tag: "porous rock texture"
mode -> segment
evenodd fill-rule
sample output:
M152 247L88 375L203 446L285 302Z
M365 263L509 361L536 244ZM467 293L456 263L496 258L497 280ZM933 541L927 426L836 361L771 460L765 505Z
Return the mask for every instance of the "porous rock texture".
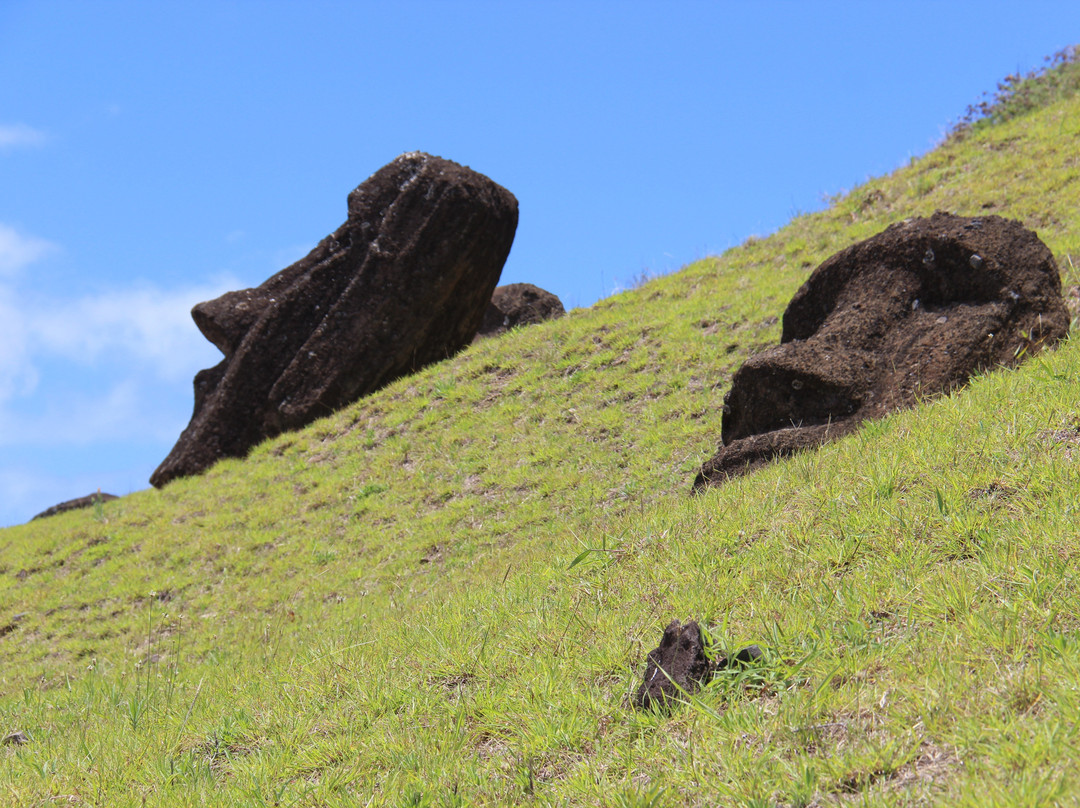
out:
M454 354L469 343L476 334L511 247L518 219L518 202L512 194L483 175L438 157L415 151L398 157L348 194L348 220L306 256L253 289L232 292L195 306L191 314L201 332L226 355L221 364L196 374L194 415L173 449L149 480L157 488L178 477L199 473L223 457L240 457L263 439L302 426L380 388L396 378Z
M688 620L685 625L678 620L672 620L666 628L659 646L648 654L644 678L633 700L634 706L643 709L665 706L668 702L681 696L680 690L689 693L695 692L712 675L712 667L705 654L703 637L699 624L694 620Z
M835 254L818 267L791 300L783 317L781 344L749 359L736 373L724 401L719 452L703 465L693 485L696 491L757 468L776 458L819 445L854 430L860 422L914 405L919 399L948 392L965 383L972 374L999 366L1010 366L1067 335L1070 318L1062 297L1058 269L1050 250L1022 223L995 216L969 218L938 212L931 217L907 220Z
M665 629L659 646L648 654L643 681L633 699L633 705L639 709L662 708L679 699L684 694L692 694L709 682L717 672L727 669L741 669L758 661L764 654L758 645L745 646L729 658L723 654L713 661L706 656L704 635L697 620L688 620L685 624L673 619Z
M487 308L476 339L500 334L517 326L533 324L565 315L565 310L558 296L529 283L517 283L497 287Z
M52 506L34 516L31 520L43 518L55 515L67 511L91 507L100 501L102 503L119 498L115 495L99 491L89 495L65 501Z

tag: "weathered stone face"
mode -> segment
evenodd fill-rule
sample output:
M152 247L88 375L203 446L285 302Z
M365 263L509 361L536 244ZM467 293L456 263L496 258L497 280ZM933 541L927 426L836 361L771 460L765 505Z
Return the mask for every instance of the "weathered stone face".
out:
M834 255L819 266L793 297L784 315L781 344L749 359L736 373L725 400L719 452L703 466L694 484L695 491L758 467L775 458L834 439L856 428L861 421L914 405L919 398L945 393L965 383L972 374L1001 365L1015 365L1026 356L1066 336L1070 319L1062 297L1058 269L1048 248L1023 224L998 217L965 218L939 212L927 219L910 219Z
M486 177L450 161L422 153L408 153L391 162L348 195L348 220L308 255L254 289L236 291L197 305L191 314L201 332L226 355L220 364L195 375L195 414L174 448L150 479L158 488L173 478L199 473L223 457L240 457L263 439L308 423L370 393L398 377L448 357L467 345L476 333L508 255L516 229L518 210L515 196Z
M486 310L477 338L497 335L518 326L533 324L560 317L565 314L565 310L558 296L529 283L517 283L497 287Z

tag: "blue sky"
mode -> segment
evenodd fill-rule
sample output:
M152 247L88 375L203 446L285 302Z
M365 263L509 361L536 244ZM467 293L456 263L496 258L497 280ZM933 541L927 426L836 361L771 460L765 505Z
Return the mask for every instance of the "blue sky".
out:
M0 525L19 523L53 503L100 489L121 495L143 488L191 416L193 374L221 358L190 321L190 306L230 289L254 286L303 255L345 220L347 192L401 152L422 149L470 166L509 188L520 200L520 225L501 282L530 281L559 295L568 307L590 305L646 272L665 272L780 227L793 215L933 148L952 121L1007 73L1036 67L1044 56L1080 40L1080 3L1000 2L558 2L40 2L0 0Z

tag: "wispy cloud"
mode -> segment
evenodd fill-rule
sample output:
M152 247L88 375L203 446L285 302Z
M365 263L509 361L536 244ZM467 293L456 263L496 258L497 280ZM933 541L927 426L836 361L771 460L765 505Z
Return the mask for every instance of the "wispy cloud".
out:
M59 251L59 247L51 242L37 237L22 234L10 226L0 223L0 277L11 276L27 266L46 257L51 254Z
M4 346L0 354L0 403L14 396L31 394L37 383L37 375L30 358L30 340L25 321L25 302L12 284L12 280L21 270L59 250L57 245L40 238L24 235L11 227L0 223L0 345Z
M29 274L20 271L61 249L47 240L21 234L11 227L0 223L0 365L0 402L32 396L39 382L65 372L64 367L75 371L92 369L104 378L141 378L147 382L188 383L195 370L217 362L219 352L199 334L189 315L193 305L241 285L228 275L201 284L169 289L144 283L99 294L69 298L43 294Z
M240 285L235 279L225 277L209 284L173 289L164 289L148 285L114 291L106 294L50 303L47 307L33 308L24 318L24 328L30 335L31 349L87 366L107 355L126 362L137 360L155 376L168 382L191 377L193 364L215 359L217 352L196 329L190 315L191 308L198 302L214 298Z
M190 317L191 306L243 285L234 277L226 275L178 287L166 287L143 280L101 293L72 295L50 286L45 273L36 265L61 247L0 223L0 461L0 523L21 521L53 502L85 493L112 478L82 473L98 467L98 451L102 470L114 465L118 453L132 456L126 488L139 487L181 431L191 414L191 380L196 371L219 362L221 353L201 336ZM54 475L37 458L37 450L73 452L82 458L82 469Z
M0 354L0 403L13 397L29 395L37 385L38 377L30 358L30 353L22 312L13 291L6 288L0 282L0 345L4 346Z
M0 454L0 525L23 520L52 503L94 490L93 486L110 484L108 475L41 473L34 454L38 450L81 453L84 467L97 465L84 459L100 450L102 470L112 467L117 452L139 457L125 487L140 487L185 425L191 413L191 378L198 369L216 364L221 355L198 331L189 317L191 306L240 285L234 278L223 277L207 283L171 289L145 284L103 294L68 298L43 297L27 272L23 278L0 279Z
M20 123L18 124L0 124L0 150L5 150L10 148L39 146L46 141L47 135L42 131Z

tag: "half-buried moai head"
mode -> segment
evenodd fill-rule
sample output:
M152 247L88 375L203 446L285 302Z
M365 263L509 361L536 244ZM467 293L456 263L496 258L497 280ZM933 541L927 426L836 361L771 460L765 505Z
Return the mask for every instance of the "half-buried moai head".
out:
M304 425L378 389L394 379L449 356L469 344L478 329L512 245L518 217L518 202L510 192L470 168L416 151L396 158L348 195L348 220L307 256L253 289L232 292L196 306L191 314L201 332L226 355L220 364L195 375L195 414L172 451L150 478L158 488L174 478L199 473L223 457L240 457L263 439Z
M1022 223L994 216L966 218L939 212L928 218L909 219L834 255L819 266L792 299L784 315L780 345L750 358L735 374L724 404L720 451L702 467L693 487L697 490L746 472L774 459L843 435L868 418L876 418L963 385L972 374L1001 365L1009 366L1067 335L1070 318L1062 297L1058 270L1050 250Z
M528 283L516 283L497 287L487 308L476 339L497 335L519 326L534 324L565 315L565 310L559 298L552 293Z

